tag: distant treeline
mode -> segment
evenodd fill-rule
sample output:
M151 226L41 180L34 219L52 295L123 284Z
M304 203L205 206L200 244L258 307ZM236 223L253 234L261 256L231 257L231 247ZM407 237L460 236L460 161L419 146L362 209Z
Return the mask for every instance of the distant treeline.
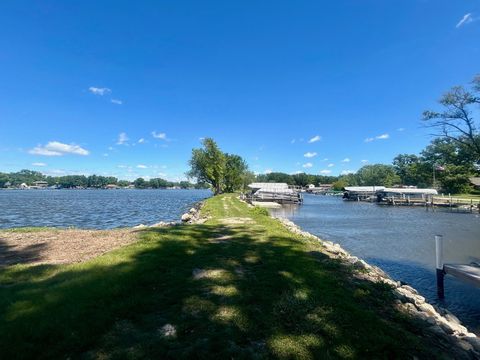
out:
M115 177L111 177L95 175L86 176L82 175L47 176L37 171L26 170L22 170L18 172L8 173L0 173L0 188L9 187L17 187L24 183L31 187L36 181L46 181L49 186L55 186L63 188L103 188L109 185L116 185L120 187L125 187L133 185L137 188L167 188L171 187L190 188L207 188L206 184L194 184L187 181L173 182L159 178L155 178L147 180L140 178L133 181L119 180Z

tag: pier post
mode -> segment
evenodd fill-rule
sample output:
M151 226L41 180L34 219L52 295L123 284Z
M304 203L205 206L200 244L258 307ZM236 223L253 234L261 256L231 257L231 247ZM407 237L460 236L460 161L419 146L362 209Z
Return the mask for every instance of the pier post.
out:
M443 235L435 235L435 240L436 262L436 270L437 290L437 294L440 299L444 299L444 276L445 276L443 260Z

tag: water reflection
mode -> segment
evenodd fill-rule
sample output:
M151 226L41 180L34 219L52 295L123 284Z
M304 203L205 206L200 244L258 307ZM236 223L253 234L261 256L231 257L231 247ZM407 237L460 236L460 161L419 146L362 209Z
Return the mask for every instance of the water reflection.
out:
M445 258L447 262L467 263L480 261L480 217L476 214L451 213L446 211L427 212L424 208L392 207L383 207L368 203L346 202L334 197L306 195L303 206L292 205L272 210L273 215L287 217L306 230L315 234L324 239L338 243L351 253L364 259L370 263L379 266L394 278L408 283L415 287L430 301L434 303L438 302L435 285L435 253L434 234L444 234L445 246ZM462 283L447 275L445 284L446 294L445 300L441 305L452 311L467 325L480 333L480 289Z

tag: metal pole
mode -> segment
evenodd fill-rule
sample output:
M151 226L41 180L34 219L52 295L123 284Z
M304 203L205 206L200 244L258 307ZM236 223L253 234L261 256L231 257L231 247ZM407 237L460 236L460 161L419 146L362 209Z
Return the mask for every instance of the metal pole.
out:
M435 239L436 261L436 268L437 290L437 294L440 299L444 299L444 275L445 277L443 258L443 235L435 235Z
M433 164L433 169L432 167L433 171L433 188L436 189L435 184L435 164Z

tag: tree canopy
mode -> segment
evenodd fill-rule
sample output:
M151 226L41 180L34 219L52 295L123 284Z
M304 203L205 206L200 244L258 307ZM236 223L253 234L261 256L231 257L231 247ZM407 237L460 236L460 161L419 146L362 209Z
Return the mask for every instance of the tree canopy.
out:
M427 127L434 129L436 136L452 140L462 146L466 147L474 154L476 161L480 161L480 134L478 126L478 121L474 119L473 113L473 109L480 104L480 74L473 79L470 89L460 86L453 87L440 98L439 103L442 105L443 109L439 111L428 110L423 113L423 117Z

